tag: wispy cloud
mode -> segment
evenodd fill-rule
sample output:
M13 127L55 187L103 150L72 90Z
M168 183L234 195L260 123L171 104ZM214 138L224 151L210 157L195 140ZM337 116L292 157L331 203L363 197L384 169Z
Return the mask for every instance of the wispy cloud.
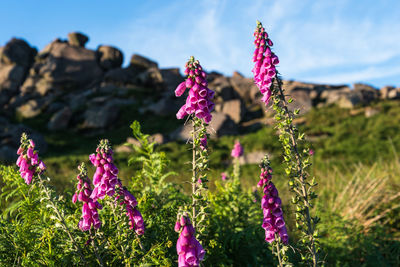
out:
M396 17L395 10L400 7L395 0L385 6L373 1L361 2L340 0L335 2L327 1L270 0L240 1L209 1L176 1L160 6L122 26L119 30L112 33L113 39L120 42L119 46L128 53L138 52L156 59L162 67L181 66L191 54L197 56L209 70L217 70L229 74L236 70L250 76L252 44L252 34L256 19L260 19L267 28L275 43L275 50L281 59L280 70L286 77L314 82L341 83L348 83L362 79L370 80L376 77L389 77L391 73L397 73L399 62L391 59L400 57L400 20ZM344 73L337 72L341 68L346 69Z

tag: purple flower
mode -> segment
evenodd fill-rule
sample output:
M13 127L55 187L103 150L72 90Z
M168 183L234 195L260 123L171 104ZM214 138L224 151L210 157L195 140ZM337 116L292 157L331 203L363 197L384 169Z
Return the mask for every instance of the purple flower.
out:
M137 203L138 205L136 198L124 187L120 188L117 198L115 199L120 200L120 205L124 205L126 212L126 214L129 218L130 229L134 229L137 234L139 235L143 235L145 230L144 222L143 218L141 214L137 208Z
M185 81L179 84L175 91L175 95L178 97L182 95L185 92L186 88L189 88L189 93L185 103L179 110L175 116L179 119L183 119L187 115L192 114L206 123L210 122L212 117L211 112L214 108L214 104L212 100L214 96L214 91L210 90L207 86L206 74L203 70L198 60L195 60L193 56L186 64L185 67L185 74L187 77Z
M227 177L226 173L222 172L224 173L221 173L221 178L224 182L227 178Z
M281 206L281 200L279 196L278 192L275 186L271 181L272 175L272 170L268 164L264 164L264 166L261 170L260 180L258 184L259 187L263 187L264 196L261 200L261 207L263 211L264 216L262 226L265 230L265 239L268 243L272 243L275 239L275 234L279 235L281 240L284 244L288 244L288 235L285 223Z
M200 262L204 259L205 251L202 246L199 242L195 237L195 231L188 216L186 215L180 217L180 219L176 222L175 227L175 231L180 233L176 246L178 257L178 267L195 266L200 266Z
M231 152L231 156L235 158L238 158L243 155L244 151L242 146L241 145L239 141L236 141L234 147Z
M92 226L96 229L100 228L101 224L98 213L98 209L102 209L101 204L91 198L92 190L90 184L90 180L87 175L87 170L84 164L79 167L80 173L77 177L78 182L77 185L77 189L75 193L72 198L72 202L75 203L78 201L83 203L82 210L82 217L78 225L82 231L86 231L90 230Z
M115 185L119 183L118 174L118 169L113 163L113 158L112 156L113 152L110 145L108 140L101 140L100 144L96 150L97 153L89 155L90 162L97 168L93 177L93 183L95 187L92 193L91 197L93 200L102 199L107 195L112 196L115 194Z
M28 137L24 132L21 137L21 144L17 152L19 156L15 164L19 167L20 176L24 179L27 184L31 183L33 178L39 174L40 174L46 169L46 165L39 159L38 153L35 149L35 143L30 139Z
M267 106L271 95L271 89L272 83L276 76L277 72L275 66L279 64L279 60L277 56L272 52L270 47L274 44L272 42L268 37L268 35L264 28L260 22L258 22L257 27L254 33L255 40L254 43L256 48L253 54L253 62L255 63L254 67L252 71L254 75L254 81L257 86L262 94L263 95L262 100Z

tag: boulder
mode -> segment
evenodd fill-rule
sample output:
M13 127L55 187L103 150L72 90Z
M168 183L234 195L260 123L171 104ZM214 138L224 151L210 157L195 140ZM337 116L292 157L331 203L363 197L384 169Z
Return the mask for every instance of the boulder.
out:
M363 104L363 96L360 91L359 93L353 90L348 93L341 95L339 99L336 104L341 108L347 108L351 109L358 105Z
M23 118L31 118L36 116L41 113L42 103L41 101L35 99L31 99L17 108L17 113Z
M82 47L72 46L67 43L56 40L47 46L44 50L40 52L38 61L33 66L27 80L22 86L21 91L40 91L47 93L48 89L40 90L42 86L68 92L72 90L88 87L93 84L99 83L102 78L103 73L97 62L96 54L94 51L86 49Z
M89 37L83 34L84 33L77 32L73 32L68 34L68 42L71 46L84 47L85 47L85 44L89 41Z
M156 62L149 59L143 56L137 54L133 54L130 61L130 66L134 68L140 69L144 70L150 68L158 68L158 64Z
M360 93L362 97L362 103L364 104L368 104L373 101L378 99L379 97L379 90L369 85L360 83L357 83L353 85L354 89L354 91Z
M300 110L300 114L302 114L306 113L311 110L312 106L312 100L310 96L310 91L306 90L302 90L298 88L290 91L290 97L292 97L294 101L288 105L289 109L292 111L296 110L294 109L298 109Z
M104 69L104 70L108 70L117 68L121 67L121 66L123 62L123 55L121 51L115 47L102 45L97 48L97 55L100 67Z
M71 109L68 107L64 107L64 108L55 113L50 119L50 120L47 125L48 129L52 131L63 130L67 128L72 115Z
M213 81L209 83L208 87L216 92L215 97L217 100L217 102L221 102L231 100L239 97L240 96L236 93L231 84L229 78L228 78L224 76L219 76L211 80Z
M106 83L110 83L119 86L125 86L130 84L134 84L136 83L136 79L138 72L133 69L129 67L125 68L120 68L112 69L105 73L104 80Z
M145 87L149 87L159 91L159 90L163 88L163 79L161 73L158 68L151 67L143 72L139 73L137 77L136 78L136 83Z
M222 113L227 114L235 123L239 123L240 122L244 119L245 113L245 107L241 100L239 99L236 99L232 100L226 101L222 103Z
M179 71L179 68L169 68L167 69L160 69L161 77L161 79L164 85L165 89L168 94L166 95L174 95L174 92L176 88L180 83L184 81L184 79L181 75Z
M399 88L389 91L388 96L387 98L390 99L400 99L400 88Z
M22 124L13 124L9 123L6 119L0 119L2 127L0 127L0 162L11 162L16 160L17 156L16 152L20 144L20 138L22 133L25 132L30 136L28 137L35 141L36 147L41 154L46 152L47 148L47 144L44 139L42 135L26 126Z
M380 110L378 108L366 107L365 110L365 117L368 118L372 117L380 113Z
M234 72L233 76L231 77L230 81L233 87L236 92L245 103L248 103L255 102L260 94L259 95L259 90L257 86L255 85L253 80L249 78L245 78L244 76L237 72Z
M37 52L34 48L30 47L28 43L21 39L13 38L1 49L0 56L0 64L3 65L12 65L12 64L21 66L27 69L30 67Z
M395 91L395 87L393 86L385 86L380 89L380 98L383 99L388 99L389 97L389 92L393 91L394 89Z
M24 79L26 74L26 70L23 66L19 65L12 64L10 65L0 65L0 93L7 93L9 96L14 95L18 93L18 89Z

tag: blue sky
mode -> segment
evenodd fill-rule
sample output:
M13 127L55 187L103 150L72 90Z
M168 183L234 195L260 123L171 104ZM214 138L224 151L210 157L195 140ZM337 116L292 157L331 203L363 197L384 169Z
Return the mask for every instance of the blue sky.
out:
M21 37L40 50L56 37L65 38L70 31L81 31L89 36L90 40L87 46L94 49L100 44L109 44L119 47L124 53L126 63L134 52L142 54L157 61L161 67L182 67L189 56L194 55L207 70L215 70L230 75L236 70L250 77L253 34L257 19L262 21L274 43L274 50L280 59L279 70L285 78L317 83L350 84L356 82L365 82L380 87L384 85L392 85L400 87L400 0L331 1L283 0L221 1L217 0L199 1L184 0L178 1L105 1L101 0L93 1L41 1L21 0L19 1L3 1L1 6L2 14L0 18L0 45L4 45L11 37Z

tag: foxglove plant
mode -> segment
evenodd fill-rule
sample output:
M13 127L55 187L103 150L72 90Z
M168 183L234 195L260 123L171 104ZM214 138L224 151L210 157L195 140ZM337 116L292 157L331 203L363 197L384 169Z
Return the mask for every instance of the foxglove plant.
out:
M175 225L175 231L181 234L180 235L177 241L176 247L178 255L178 267L200 266L201 261L204 259L205 251L200 243L195 236L195 229L191 223L189 216L186 214L178 215L177 221Z
M233 157L233 177L236 182L240 181L239 180L240 174L240 169L239 158L244 154L244 150L242 146L238 140L237 140L234 145L234 147L231 152L231 156Z
M286 249L285 245L288 244L288 235L287 230L283 216L283 212L281 206L282 202L277 189L271 180L272 178L272 170L267 154L263 159L260 165L261 170L260 179L257 186L263 188L264 197L261 200L261 206L264 216L262 226L265 231L265 240L272 245L273 251L278 256L279 266L289 266L285 253ZM275 246L276 251L273 250ZM283 249L280 247L283 246Z
M35 150L35 144L33 140L28 138L27 133L22 133L20 141L20 146L17 152L19 156L17 162L17 166L21 168L19 170L21 176L28 185L32 183L37 184L40 190L41 197L41 201L46 201L48 202L47 206L55 213L54 220L58 221L59 225L68 236L82 262L86 261L85 260L80 248L77 244L64 218L64 213L59 209L57 204L60 200L60 198L54 196L54 193L47 184L50 180L49 178L44 176L44 171L46 170L46 166L43 161L39 160L38 151Z
M96 153L90 155L89 158L92 164L96 167L96 171L93 177L93 183L95 187L91 195L92 200L103 199L107 195L112 197L115 193L115 187L118 182L118 169L113 163L113 158L112 156L113 152L110 145L108 140L105 139L100 141L100 143L96 150Z
M110 197L114 197L113 203L111 203L112 209L116 208L114 204L119 201L120 206L123 206L129 219L130 228L135 230L136 234L140 235L144 234L144 222L141 214L137 208L137 200L122 184L121 180L117 176L119 171L113 162L113 152L109 140L103 138L98 146L95 153L90 155L89 158L91 162L96 168L93 178L94 189L90 196L94 201L98 199L104 199L107 194Z
M137 235L143 235L145 230L143 217L137 208L137 203L138 205L136 198L124 187L119 183L118 184L118 189L119 187L118 194L115 200L118 200L120 205L125 207L126 213L126 214L129 218L130 229L134 229Z
M205 199L203 191L208 189L207 184L208 180L205 172L208 168L208 155L207 142L208 138L207 127L212 118L211 112L215 106L212 100L214 96L214 91L208 89L207 76L199 62L192 56L185 66L185 70L186 80L177 86L174 94L178 97L183 95L187 88L189 88L189 92L185 103L180 109L176 115L177 119L182 119L188 115L192 122L193 127L192 134L192 196L192 218L193 226L201 236L205 228L205 224L207 209L207 200Z
M16 163L19 168L20 175L25 181L29 185L34 177L36 177L44 171L46 167L43 161L39 160L38 151L35 150L35 144L33 140L28 138L27 134L23 133L21 137L21 144L17 152L19 156Z
M296 205L296 226L302 233L300 245L304 248L302 251L302 260L314 266L319 266L319 254L320 248L318 240L318 233L316 229L319 218L311 216L310 210L313 206L312 202L317 196L312 189L317 185L314 179L310 182L308 176L307 168L311 165L309 158L308 149L300 150L298 141L304 141L304 134L300 134L293 122L294 116L298 114L300 110L289 111L288 104L293 101L290 97L287 101L282 86L282 81L276 68L279 61L278 57L270 50L273 44L261 23L257 21L257 26L254 34L256 50L254 52L253 60L255 63L253 70L254 80L263 95L262 101L267 105L272 97L273 107L276 113L275 118L277 123L277 127L280 131L279 138L283 147L284 160L286 167L285 171L289 178L289 186L294 195L291 202Z
M90 230L93 225L93 229L99 229L101 225L101 222L99 218L98 209L102 210L102 205L96 200L94 200L90 197L92 193L91 185L90 184L91 182L87 175L87 168L83 162L77 169L81 172L77 176L78 184L77 182L76 191L72 198L72 202L75 203L78 201L83 203L82 208L82 218L79 222L79 227L82 231L86 231Z

